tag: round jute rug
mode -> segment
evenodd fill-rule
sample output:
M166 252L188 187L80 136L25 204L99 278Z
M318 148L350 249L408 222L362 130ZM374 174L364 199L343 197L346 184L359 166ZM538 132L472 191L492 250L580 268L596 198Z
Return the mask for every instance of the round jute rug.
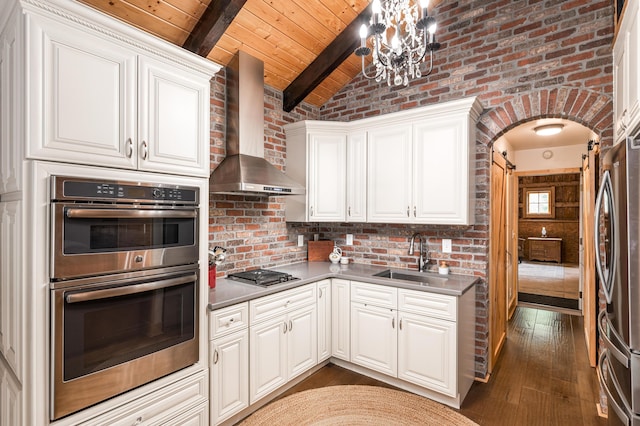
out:
M436 426L455 425L477 425L476 423L447 407L423 397L406 392L373 386L351 385L339 385L303 391L278 400L262 408L243 421L240 425L244 426L345 425L432 425Z

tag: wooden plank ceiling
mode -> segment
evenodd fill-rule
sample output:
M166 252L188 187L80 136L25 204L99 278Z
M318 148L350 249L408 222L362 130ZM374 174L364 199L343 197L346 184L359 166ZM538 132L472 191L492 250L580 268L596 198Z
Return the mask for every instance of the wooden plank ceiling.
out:
M316 106L321 106L354 77L360 72L361 61L352 53L358 42L358 28L363 18L368 17L369 0L108 0L79 0L86 4L175 44L193 51L225 67L237 51L241 50L265 62L265 84L284 92L284 110L290 110L302 100Z

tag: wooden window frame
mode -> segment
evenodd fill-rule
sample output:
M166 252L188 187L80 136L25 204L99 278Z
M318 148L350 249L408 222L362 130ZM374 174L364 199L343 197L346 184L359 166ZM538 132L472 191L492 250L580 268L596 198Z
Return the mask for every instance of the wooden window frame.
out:
M534 187L524 188L524 195L523 216L524 218L533 219L539 218L540 219L546 219L555 218L555 187L552 186L548 187ZM537 213L529 213L529 193L539 193L541 192L549 192L549 214Z

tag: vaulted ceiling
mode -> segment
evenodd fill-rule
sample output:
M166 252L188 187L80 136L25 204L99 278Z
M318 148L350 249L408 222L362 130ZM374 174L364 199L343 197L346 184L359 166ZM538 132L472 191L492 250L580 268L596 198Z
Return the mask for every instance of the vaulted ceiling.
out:
M241 50L265 62L265 84L282 91L284 95L284 110L290 110L302 100L316 106L321 106L354 77L358 74L361 68L361 60L352 53L359 42L358 29L362 21L369 18L368 0L108 0L79 0L86 4L155 35L176 45L184 47L225 67L237 51Z

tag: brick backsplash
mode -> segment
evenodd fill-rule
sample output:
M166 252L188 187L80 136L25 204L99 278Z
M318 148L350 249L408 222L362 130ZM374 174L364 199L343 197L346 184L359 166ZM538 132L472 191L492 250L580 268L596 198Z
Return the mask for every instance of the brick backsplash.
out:
M426 237L433 261L445 258L451 265L452 272L477 275L483 282L477 287L476 318L476 375L483 378L488 372L489 322L490 304L487 283L489 243L489 195L490 145L500 136L520 124L537 118L562 117L584 124L599 135L603 148L611 146L613 137L612 108L612 74L613 4L609 1L522 0L518 1L489 0L441 2L434 11L439 23L438 40L443 46L436 54L433 74L413 81L406 87L392 87L357 76L320 108L302 102L290 114L282 111L282 92L265 87L265 158L281 169L286 169L286 142L282 125L306 119L348 121L476 95L481 100L484 110L476 129L476 225L466 227L424 226L382 224L320 223L285 223L282 197L263 198L211 194L210 207L209 243L229 248L227 260L219 269L218 274L258 267L270 267L306 259L306 247L297 247L297 234L304 234L307 239L317 233L324 239L333 239L357 262L386 266L415 268L416 256L407 256L408 240L413 232L420 232ZM212 80L211 151L211 170L215 168L225 156L225 75L223 70ZM450 255L441 253L442 238L452 238L453 251ZM345 233L354 234L354 246L344 246Z

